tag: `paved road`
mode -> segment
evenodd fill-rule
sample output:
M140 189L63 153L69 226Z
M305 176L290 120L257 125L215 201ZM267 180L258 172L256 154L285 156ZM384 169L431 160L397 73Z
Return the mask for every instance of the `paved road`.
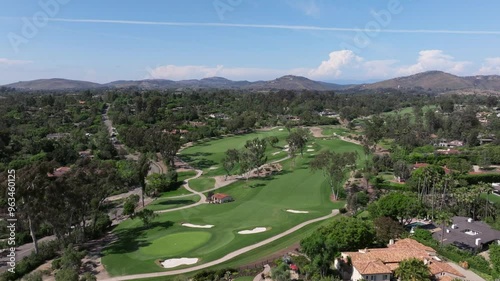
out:
M16 250L16 260L19 261L28 256L34 251L34 247L33 243L29 243L18 246ZM9 259L7 257L3 257L1 258L0 259L0 272L2 272L6 271L8 267L6 263ZM38 240L38 245L40 245L40 243L54 240L57 238L54 236L48 236Z
M326 216L307 221L296 226L284 232L257 243L240 249L230 253L223 257L219 259L203 264L189 268L165 272L142 274L123 276L116 277L107 279L101 279L101 281L119 281L139 279L146 278L150 278L183 274L207 268L223 263L243 254L275 241L288 235L310 224L328 219L333 217L340 212L337 210L333 210L332 213Z
M485 279L481 278L481 277L470 270L467 270L452 262L448 262L448 264L465 276L465 280L470 281L485 281Z

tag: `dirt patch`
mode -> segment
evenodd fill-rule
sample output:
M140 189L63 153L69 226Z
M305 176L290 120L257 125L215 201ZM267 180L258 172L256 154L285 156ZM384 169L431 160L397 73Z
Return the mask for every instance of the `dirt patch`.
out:
M316 138L322 138L327 137L322 134L322 129L318 127L311 127L309 128L312 135Z

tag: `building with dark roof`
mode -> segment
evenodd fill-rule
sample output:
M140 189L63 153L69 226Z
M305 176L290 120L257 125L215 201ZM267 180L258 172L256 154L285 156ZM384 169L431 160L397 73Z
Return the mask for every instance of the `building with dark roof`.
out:
M458 216L452 218L453 224L449 227L447 227L444 233L443 242L445 244L451 244L456 246L461 249L470 250L476 250L480 251L486 248L490 243L500 243L500 231L494 229L484 222L478 221L474 221L473 219L465 217L456 217ZM436 240L441 241L442 231L437 231L432 235Z

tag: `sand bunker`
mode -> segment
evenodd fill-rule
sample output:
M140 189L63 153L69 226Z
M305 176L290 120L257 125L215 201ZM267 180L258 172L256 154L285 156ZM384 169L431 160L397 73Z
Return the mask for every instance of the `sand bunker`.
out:
M306 146L309 148L313 148L313 146L311 145Z
M172 259L166 260L161 263L164 268L172 268L183 265L190 265L195 264L198 262L198 258L181 258L179 259Z
M209 170L215 170L219 168L216 166L212 166L214 167L210 167Z
M279 131L284 131L284 129L282 128L280 128Z
M187 223L183 223L182 226L193 228L204 228L209 229L207 228L212 228L215 226L213 225L196 225Z
M277 152L276 152L272 154L273 156L281 153L281 151Z
M298 214L306 214L310 212L308 211L302 211L287 209L289 210L285 210L288 212Z
M247 230L239 231L238 234L253 234L265 232L268 229L264 227L258 227L251 230Z
M316 150L312 149L308 149L307 152L314 152Z

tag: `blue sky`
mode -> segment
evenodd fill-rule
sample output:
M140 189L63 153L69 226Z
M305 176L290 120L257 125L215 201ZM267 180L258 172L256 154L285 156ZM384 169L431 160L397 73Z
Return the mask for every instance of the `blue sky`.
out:
M431 70L440 70L459 75L500 74L500 17L496 14L500 9L500 2L493 0L476 1L384 0L363 1L311 0L119 0L49 0L27 1L0 0L0 84L43 78L55 77L93 81L102 83L123 79L161 78L174 80L220 76L235 80L270 80L286 74L302 75L312 79L339 83L373 81Z

